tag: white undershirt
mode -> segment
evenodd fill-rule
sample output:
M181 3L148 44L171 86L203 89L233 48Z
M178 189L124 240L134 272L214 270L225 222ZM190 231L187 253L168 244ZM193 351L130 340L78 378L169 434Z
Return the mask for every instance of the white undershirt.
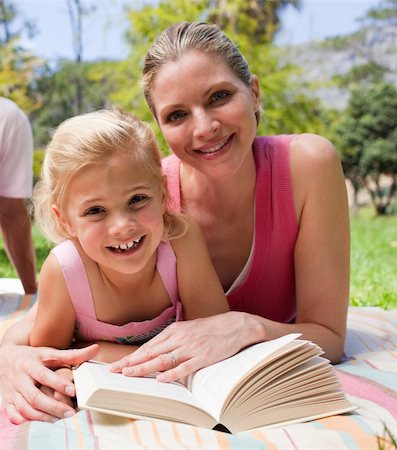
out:
M241 285L242 285L246 278L251 268L253 260L253 257L255 245L255 231L254 229L254 234L249 256L244 267L238 276L234 281L228 290L227 289L226 295L230 294L231 292L235 290Z

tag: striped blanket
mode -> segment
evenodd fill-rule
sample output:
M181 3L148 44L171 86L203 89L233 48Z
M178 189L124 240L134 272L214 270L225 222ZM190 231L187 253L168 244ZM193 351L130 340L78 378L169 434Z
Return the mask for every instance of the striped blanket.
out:
M386 311L376 308L351 308L348 315L348 332L345 350L345 361L335 366L340 380L351 401L359 407L352 413L325 418L305 423L272 428L261 428L233 435L175 423L126 419L99 413L80 411L75 416L53 423L32 422L17 426L10 424L2 409L0 413L0 450L122 450L143 449L196 450L229 449L233 450L326 449L396 449L397 427L397 311ZM34 300L14 293L2 293L0 279L0 337L8 326L24 314Z

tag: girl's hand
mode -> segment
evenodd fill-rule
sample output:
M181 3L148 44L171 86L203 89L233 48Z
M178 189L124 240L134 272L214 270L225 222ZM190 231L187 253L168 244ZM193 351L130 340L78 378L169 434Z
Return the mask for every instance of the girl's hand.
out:
M54 398L56 401L64 403L70 407L74 408L74 404L73 399L69 396L61 393L47 386L41 386L40 389L44 394L51 398ZM73 374L71 366L69 367L65 366L58 369L54 370L54 374L55 373L69 382L73 382Z
M157 381L170 382L186 376L202 368L231 356L247 345L264 340L263 328L255 316L240 312L228 312L219 315L187 321L173 323L160 333L133 353L110 365L110 370L114 372L120 372L127 376L142 376L157 372L161 372L157 377Z
M57 392L62 396L73 397L75 393L74 384L50 370L66 364L73 365L79 364L94 357L98 351L99 347L94 345L85 348L69 350L60 350L44 347L33 347L21 345L8 345L0 347L0 393L4 407L12 423L19 424L27 420L52 421L71 416L75 413L74 409L62 401L56 400L57 394L50 398L42 392L38 386L45 386Z

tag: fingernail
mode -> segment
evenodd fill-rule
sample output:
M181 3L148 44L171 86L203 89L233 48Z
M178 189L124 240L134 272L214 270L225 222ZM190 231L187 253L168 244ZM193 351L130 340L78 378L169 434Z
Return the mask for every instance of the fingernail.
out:
M133 376L135 372L136 371L132 368L125 368L122 370L122 374L126 376Z
M164 382L166 380L166 376L164 374L160 374L156 376L156 380L160 382Z
M75 411L66 411L64 414L64 418L69 418L75 415Z
M71 386L66 386L65 391L66 395L71 396L71 397L75 395L75 391L73 387Z

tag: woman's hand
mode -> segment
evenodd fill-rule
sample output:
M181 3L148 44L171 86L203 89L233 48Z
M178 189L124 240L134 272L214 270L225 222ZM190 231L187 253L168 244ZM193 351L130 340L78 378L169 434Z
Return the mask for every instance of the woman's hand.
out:
M187 321L173 323L164 330L133 353L110 365L110 369L114 372L121 372L127 376L142 376L156 372L161 372L157 377L158 381L168 382L173 381L188 375L202 368L231 356L247 345L264 340L263 328L255 316L240 312L228 312L219 315Z
M0 347L0 392L3 404L11 422L15 424L19 424L27 420L52 421L71 416L75 413L73 408L61 401L57 401L55 396L49 397L40 390L40 386L45 386L57 392L63 396L73 397L75 393L74 384L50 370L66 364L73 365L79 364L94 357L100 348L95 344L85 348L68 350L59 350L43 347L33 347L21 345L7 345Z

